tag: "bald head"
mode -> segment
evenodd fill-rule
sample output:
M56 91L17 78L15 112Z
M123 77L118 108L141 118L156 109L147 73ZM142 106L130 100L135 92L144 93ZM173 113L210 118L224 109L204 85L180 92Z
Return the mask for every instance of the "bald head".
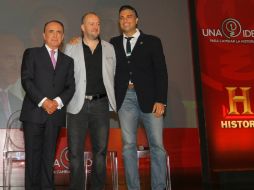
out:
M93 12L91 12L84 14L84 16L82 18L82 22L81 29L83 33L84 38L90 40L97 40L100 34L100 19L97 14Z
M94 12L89 12L87 13L86 13L82 16L81 23L82 24L86 22L87 18L93 16L91 17L96 17L100 20L99 16Z

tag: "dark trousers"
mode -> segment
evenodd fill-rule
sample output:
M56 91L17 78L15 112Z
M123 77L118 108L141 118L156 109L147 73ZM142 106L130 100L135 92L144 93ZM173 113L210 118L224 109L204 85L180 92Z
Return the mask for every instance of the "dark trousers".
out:
M25 150L25 154L26 158L25 163L25 190L54 190L54 184L53 167L56 148L57 138L59 134L60 127L56 126L52 123L50 119L46 123L42 124L31 123L29 122L24 122L23 126L24 128Z
M86 133L88 128L90 133L92 147L93 159L91 185L91 190L99 190L103 189L105 185L106 175L106 160L107 148L109 132L109 107L108 100L105 96L105 98L98 99L93 101L86 100L81 110L78 114L67 114L67 123L68 145L69 149L70 171L70 190L80 190L84 189L84 145Z

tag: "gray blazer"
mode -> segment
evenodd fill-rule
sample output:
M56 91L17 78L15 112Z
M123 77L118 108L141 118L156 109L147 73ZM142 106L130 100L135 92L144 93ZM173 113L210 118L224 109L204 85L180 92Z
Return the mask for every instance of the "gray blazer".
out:
M67 107L67 112L72 114L76 114L80 112L84 103L86 91L86 70L85 65L84 54L81 39L77 44L71 45L72 44L67 44L65 50L65 54L66 54L74 59L74 73L76 88L74 95L69 103ZM114 76L116 64L115 52L113 46L107 42L102 40L101 39L102 51L102 72L104 85L106 90L109 101L110 107L112 110L116 111L116 105L114 87Z

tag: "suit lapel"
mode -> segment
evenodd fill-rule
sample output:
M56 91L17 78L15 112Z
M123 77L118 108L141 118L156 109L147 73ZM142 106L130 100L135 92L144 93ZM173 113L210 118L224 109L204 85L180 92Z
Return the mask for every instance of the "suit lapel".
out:
M103 71L106 63L106 54L104 42L101 40L102 54L102 69Z
M75 44L74 48L73 52L76 53L73 55L77 58L74 60L78 60L73 64L76 65L75 68L75 70L79 71L81 70L84 74L86 77L86 70L85 63L84 54L82 41L80 41L76 46ZM81 40L83 40L82 38Z
M63 56L62 52L58 49L58 54L56 63L55 70L56 70L60 69L58 68L61 67L61 63L62 63ZM52 67L53 69L53 65L51 62Z
M62 63L63 56L62 52L58 49L58 54L57 58L56 65L55 69L54 68L52 63L51 60L49 53L46 47L45 48L45 44L42 48L42 52L43 56L41 57L45 58L43 60L44 63L45 61L46 65L49 65L47 66L54 70L56 70L59 69L60 65L61 67L61 61Z
M138 49L143 47L144 41L143 34L144 33L140 32L140 36L139 36L135 45L132 51L131 55L135 55L135 54Z
M46 47L45 48L45 44L42 48L42 52L41 50L42 56L41 55L42 59L42 60L45 65L46 66L50 69L54 70L53 65L51 61L49 53Z
M118 44L119 50L124 57L126 56L126 55L123 44L123 35L122 35L120 36L119 37Z
M144 41L144 35L140 30L140 35L133 49L131 54L134 55L135 55L136 51L140 48L143 47ZM123 44L123 35L119 36L118 44L119 50L120 51L122 55L126 56L126 55Z

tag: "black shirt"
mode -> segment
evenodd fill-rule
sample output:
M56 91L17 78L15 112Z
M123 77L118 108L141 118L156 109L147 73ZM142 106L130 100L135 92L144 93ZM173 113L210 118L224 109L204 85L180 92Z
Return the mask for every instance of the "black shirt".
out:
M99 41L99 42L95 49L93 53L92 52L88 46L82 40L84 55L86 70L86 78L87 82L86 87L86 95L105 94L106 94L105 86L104 86L102 74L102 50L101 41Z

